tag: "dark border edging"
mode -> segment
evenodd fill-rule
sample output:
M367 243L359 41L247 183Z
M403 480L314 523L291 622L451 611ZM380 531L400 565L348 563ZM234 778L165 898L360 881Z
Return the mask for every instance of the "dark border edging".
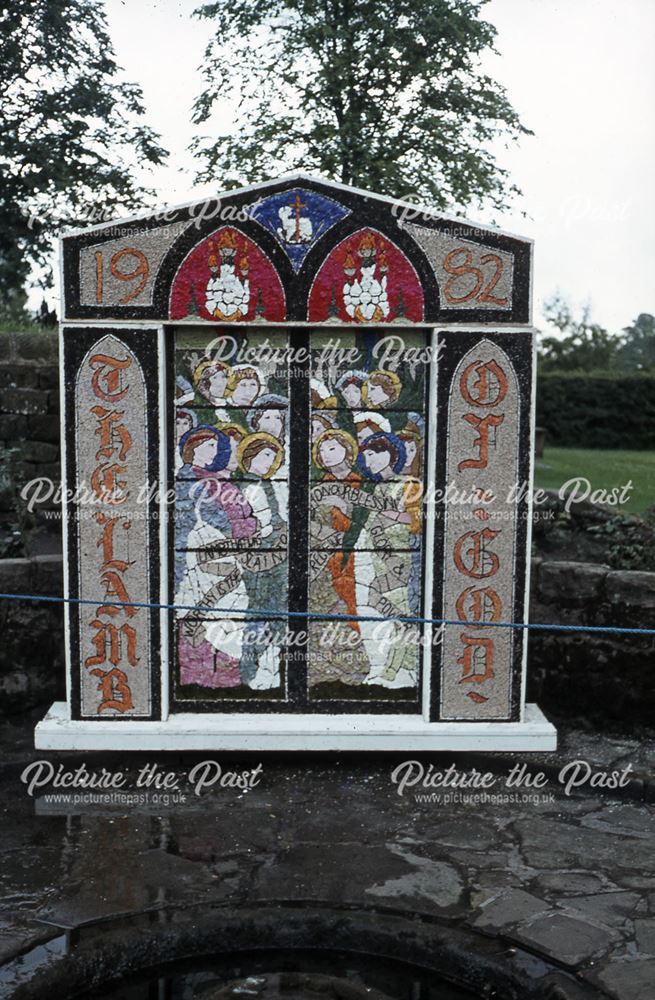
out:
M0 984L0 998L15 1000L41 1000L46 995L68 1000L151 968L160 970L163 963L244 951L298 950L343 951L413 964L484 996L494 996L493 989L506 1000L600 1000L608 994L578 980L565 971L531 953L472 931L445 927L428 920L388 912L282 905L269 902L265 906L234 909L205 907L189 911L153 912L132 918L100 922L75 932L61 928L47 943L25 953L3 966Z

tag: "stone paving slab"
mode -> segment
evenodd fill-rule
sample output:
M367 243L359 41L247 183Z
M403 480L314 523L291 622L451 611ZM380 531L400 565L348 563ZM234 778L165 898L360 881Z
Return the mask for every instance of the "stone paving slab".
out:
M19 778L22 768L37 756L31 746L31 719L4 725L0 735L8 750L0 770L0 958L5 960L57 934L135 914L177 910L191 913L196 906L327 905L377 912L406 914L497 940L571 973L613 1000L653 1000L655 990L655 810L642 794L651 777L644 769L631 801L594 788L568 797L556 788L553 799L502 804L465 797L454 803L419 800L412 791L399 796L390 776L397 760L382 756L300 759L287 756L266 756L260 786L247 792L229 788L165 811L109 810L58 815L37 813ZM599 765L638 759L646 768L649 752L637 741L605 741L568 733L558 755L548 755L554 768L580 756ZM53 761L136 768L143 761L57 754ZM196 759L174 754L161 764L184 773ZM453 757L432 755L435 767L447 767ZM251 758L241 762L242 768L255 766Z

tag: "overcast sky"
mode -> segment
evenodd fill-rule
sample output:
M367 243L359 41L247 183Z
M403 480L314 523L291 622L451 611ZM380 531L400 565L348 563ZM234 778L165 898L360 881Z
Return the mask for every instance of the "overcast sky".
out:
M509 99L535 136L504 152L502 161L525 194L512 211L494 218L503 227L536 240L535 323L540 326L542 301L559 289L577 308L588 301L594 318L612 330L619 330L641 312L655 312L655 241L653 237L655 169L655 61L652 54L655 37L655 1L648 0L490 0L483 13L498 29L498 56L489 58L486 68L507 88ZM171 163L151 180L161 202L178 203L199 197L208 189L193 187L194 163L186 149L191 138L190 107L201 85L199 71L209 27L190 16L198 0L141 0L137 3L107 0L109 23L119 65L143 88L149 123L162 134L164 145L171 150ZM216 123L230 129L230 110L225 106Z

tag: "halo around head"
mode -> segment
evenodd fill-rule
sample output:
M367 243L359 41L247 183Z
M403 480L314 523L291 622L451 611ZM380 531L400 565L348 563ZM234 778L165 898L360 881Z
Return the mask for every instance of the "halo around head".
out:
M349 465L353 465L356 459L358 447L354 438L346 431L339 428L332 428L324 431L317 437L312 446L312 455L314 463L317 467L326 470L326 466L323 463L320 457L320 446L324 441L333 439L341 442L346 451L346 460Z
M251 365L247 364L240 364L232 367L229 375L226 395L232 395L240 381L247 378L256 380L260 391L262 386L262 377L259 371Z
M265 447L271 448L275 452L275 456L269 470L259 478L269 479L276 473L282 463L284 456L284 447L280 441L272 435L265 432L257 432L246 435L240 442L237 449L237 457L240 468L245 472L249 472L252 459Z
M392 429L389 420L379 411L358 411L354 413L353 420L358 431L360 425L374 425L377 432L381 431L389 433Z
M224 362L208 359L204 359L198 363L193 372L192 378L195 385L198 386L202 379L210 377L214 372L223 371L229 379L230 373L230 366Z
M183 418L190 420L191 426L189 430L195 429L198 424L198 418L195 410L194 410L181 406L176 409L176 419L179 420Z
M253 433L257 431L257 425L260 417L263 411L269 409L279 410L286 417L289 402L288 398L276 393L267 393L258 397L256 401L256 406L248 412L246 417L248 425Z
M369 376L369 373L363 370L352 369L343 373L338 379L335 384L335 388L340 391L342 390L345 383L355 380L362 386Z
M399 398L402 386L401 379L396 373L389 370L381 369L377 369L370 373L366 381L362 387L362 399L367 406L375 406L369 398L368 386L373 382L383 385L390 402L396 402Z
M182 375L176 376L175 401L176 406L183 406L193 401L195 395L193 387L189 381Z
M218 429L229 437L232 438L236 438L240 441L248 432L240 424L232 422L218 424Z

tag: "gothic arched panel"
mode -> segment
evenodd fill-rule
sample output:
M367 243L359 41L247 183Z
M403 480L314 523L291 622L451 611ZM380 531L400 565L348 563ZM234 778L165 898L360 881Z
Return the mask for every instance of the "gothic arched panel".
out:
M224 226L214 231L190 250L179 267L172 282L168 316L173 320L190 319L219 322L283 322L286 318L285 294L278 272L264 251L251 239L234 226Z
M390 239L374 229L367 228L359 230L340 242L330 253L318 271L310 289L307 317L310 322L379 323L403 322L421 323L424 316L424 298L422 286L415 269L407 257Z

